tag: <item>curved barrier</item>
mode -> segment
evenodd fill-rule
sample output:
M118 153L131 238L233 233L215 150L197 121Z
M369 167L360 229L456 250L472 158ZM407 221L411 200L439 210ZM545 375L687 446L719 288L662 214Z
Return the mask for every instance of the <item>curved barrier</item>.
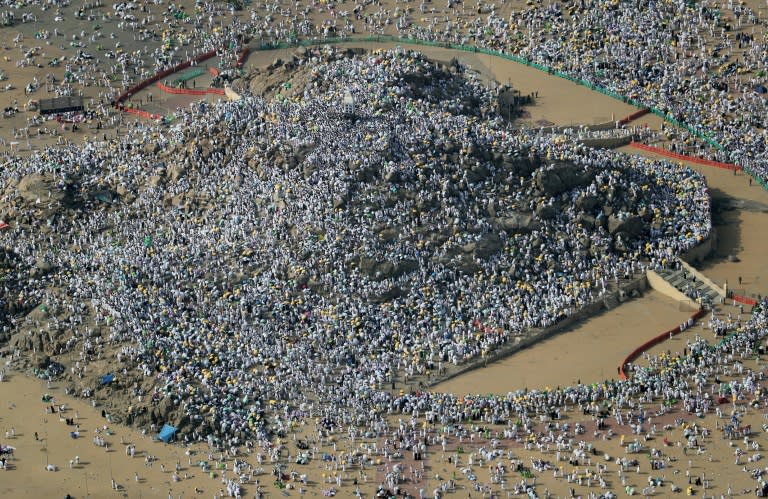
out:
M242 67L246 59L250 52L250 48L246 47L244 47L241 51L239 55L235 64L235 67L239 69L240 68Z
M138 109L130 108L122 108L121 110L130 114L133 114L144 118L151 119L158 119L156 120L162 119L162 115L158 114L149 113L149 112Z
M622 364L618 369L619 379L626 380L627 376L625 372L625 366L641 356L647 350L661 343L673 335L680 333L680 326L678 326L657 336L646 342L631 352L624 360ZM694 321L704 316L707 312L702 308L701 308L689 317L694 320Z
M536 63L522 57L498 51L467 45L454 44L385 35L378 36L297 40L291 43L281 42L261 42L256 50L268 50L285 49L299 46L303 47L347 43L402 43L480 53L501 58L525 65L584 86L592 90L641 109L623 119L634 119L648 113L653 113L667 122L684 129L693 136L698 138L718 151L723 151L723 147L707 134L698 128L678 120L668 113L649 106L629 96L623 96L611 90L584 80ZM173 73L190 66L192 61L187 61L147 79L120 95L115 102L115 107L132 94ZM742 170L767 190L768 184L749 168L697 158L701 161L709 161L708 166L728 165L725 168ZM250 52L251 47L242 47L235 66L240 69ZM193 61L201 62L216 55L216 50L197 56ZM677 159L692 160L687 157Z
M157 81L156 86L161 90L167 93L179 95L191 95L200 96L209 94L220 95L224 95L224 89L214 88L209 88L200 90L194 89L190 89L169 87L162 83L158 82Z
M176 72L191 66L193 64L200 63L217 55L216 51L212 50L187 61L160 72L150 77L131 87L117 97L114 104L116 108L120 108L120 104L131 96L152 84Z
M678 120L665 112L646 105L630 97L621 95L608 89L592 83L586 80L580 79L546 66L538 64L519 56L493 50L467 45L455 44L386 35L377 36L299 40L291 43L281 42L262 42L257 50L265 50L284 49L299 46L311 46L346 43L379 43L383 42L396 43L402 43L479 53L498 57L525 65L541 71L573 82L608 96L639 108L648 108L650 112L657 115L666 121L685 130L718 150L723 150L722 146L706 134L694 127Z
M620 126L625 125L647 114L651 113L651 110L648 108L644 108L623 118L618 122Z
M150 77L131 87L116 98L113 105L116 109L145 117L157 118L160 115L155 115L146 112L127 108L121 103L136 93L178 71L182 70L211 58L217 55L217 51L213 50L202 54L188 61L183 62ZM204 95L208 93L224 96L224 90L213 88L198 94L200 91L185 89L173 89L162 84L157 84L161 89L169 93L193 95ZM239 54L235 65L238 69L243 65L245 60L250 52L250 47L243 47ZM215 77L218 73L218 69L212 68L209 70ZM176 90L185 90L180 92Z
M632 97L621 95L609 89L531 61L522 57L502 52L473 46L447 43L403 37L381 35L377 36L297 40L290 43L284 42L262 42L256 50L264 50L285 49L300 46L304 47L333 44L352 43L401 43L473 52L498 57L525 65L549 74L568 80L615 99L639 108L646 108L652 113L658 116L668 123L685 130L690 134L706 143L717 151L724 151L724 147L711 137L698 126L694 126L679 120L667 112L648 106ZM768 179L764 180L750 168L737 166L751 177L764 188L768 191Z
M754 306L757 304L757 300L745 296L739 295L732 295L731 298L736 302L747 305Z
M628 146L638 149L643 150L670 158L681 160L701 165L715 167L730 170L742 171L742 168L738 165L718 162L692 156L685 155L673 152L669 150L635 142L631 142Z

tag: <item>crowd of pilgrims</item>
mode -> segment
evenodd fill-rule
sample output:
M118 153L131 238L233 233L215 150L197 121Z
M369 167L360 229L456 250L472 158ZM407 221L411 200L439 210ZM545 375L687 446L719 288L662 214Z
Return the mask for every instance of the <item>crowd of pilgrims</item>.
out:
M611 0L584 0L571 5L555 3L535 4L502 16L493 5L479 4L483 15L460 18L433 16L430 23L409 23L400 34L422 40L471 45L513 55L600 87L659 111L691 128L676 130L679 135L673 146L678 149L743 166L763 183L767 175L764 76L767 64L765 39L759 14L742 2L698 2L694 5L679 1L662 2L646 1L616 3Z
M336 424L371 422L394 407L435 411L440 416L473 410L471 406L450 406L456 398L427 394L392 397L388 384L480 357L531 327L548 327L616 288L611 284L650 267L672 265L676 256L706 239L711 228L708 194L703 177L679 165L586 148L533 132L514 131L501 119L462 112L462 98L473 97L488 105L494 92L473 81L434 77L434 86L451 85L456 98L412 98L404 81L406 74L437 74L437 67L417 53L398 49L349 58L330 50L295 97L269 100L247 96L238 102L189 106L171 126L135 123L120 140L47 149L2 170L2 184L11 186L34 173L52 178L52 191L64 190L78 202L71 205L44 197L25 205L18 190L8 188L2 198L33 224L15 224L0 233L2 245L12 250L20 265L15 279L5 280L7 306L44 305L51 320L12 319L2 326L11 333L22 327L37 335L65 324L72 335L55 354L81 349L84 364L112 345L124 367L157 379L153 403L169 396L190 419L189 437L267 438L274 427L265 426L267 414L282 419L304 407ZM643 218L649 225L643 236L621 240L600 224L580 223L575 201L589 195L610 199L622 192L635 202L616 204L616 219ZM542 165L528 177L509 178L506 191L496 185L501 167L470 153L479 148L511 156L537 155ZM491 224L488 203L499 217L537 208L518 204L531 200L564 208L527 231L504 231ZM558 162L588 175L590 182L551 196L541 193L534 178ZM460 248L492 238L499 249L473 260L468 272L452 259ZM411 260L415 267L384 276L363 274L358 265L362 257L397 264ZM355 96L358 118L352 121L336 111L348 91ZM462 144L456 163L442 161L442 141ZM380 238L382 227L397 228L397 237ZM492 173L479 178L467 174L480 166ZM108 191L115 195L110 203L91 195ZM434 233L446 234L439 244L428 239ZM291 165L290 158L301 150L305 156ZM372 180L361 179L360 171L373 171ZM50 272L33 273L43 262Z

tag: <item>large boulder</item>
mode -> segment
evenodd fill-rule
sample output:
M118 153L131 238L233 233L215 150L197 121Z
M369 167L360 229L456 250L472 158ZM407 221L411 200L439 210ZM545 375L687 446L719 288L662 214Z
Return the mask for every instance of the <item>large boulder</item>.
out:
M547 204L543 204L536 208L536 216L543 220L549 220L554 219L557 215L558 211L556 207L552 205Z
M357 265L360 272L368 278L376 281L380 281L392 278L396 278L413 271L418 267L418 263L413 260L403 260L395 263L388 261L381 261L366 257L358 258Z
M539 156L524 156L502 155L501 158L501 166L506 170L524 178L528 178L532 172L541 166L541 162Z
M579 210L587 212L592 212L592 211L598 203L598 199L595 195L581 194L576 201L576 206Z
M489 218L489 222L496 228L509 233L529 232L539 226L531 213L519 212L514 212L503 217Z
M472 183L480 182L486 179L490 175L490 171L484 166L480 164L476 164L470 168L467 172L467 180Z
M29 203L45 202L47 204L51 202L65 202L68 197L67 192L58 188L52 179L40 174L31 174L22 178L19 182L16 188L19 194L23 200Z
M482 259L486 259L501 250L503 246L503 242L497 233L488 233L481 237L479 240L468 243L461 246L461 251L465 254L470 254L474 257Z
M583 170L577 166L565 163L561 163L549 168L540 169L536 174L535 182L539 189L549 196L556 196L577 187L582 187L590 184L594 178L594 174Z
M167 170L169 178L172 182L176 182L185 175L187 174L188 168L185 163L180 161L176 161L169 166Z
M615 234L622 233L632 238L643 234L646 230L646 225L642 218L638 216L620 217L614 214L613 214L608 217L608 230L610 234Z
M596 224L596 219L592 216L584 213L580 213L576 218L576 223L580 224L588 229L593 229Z

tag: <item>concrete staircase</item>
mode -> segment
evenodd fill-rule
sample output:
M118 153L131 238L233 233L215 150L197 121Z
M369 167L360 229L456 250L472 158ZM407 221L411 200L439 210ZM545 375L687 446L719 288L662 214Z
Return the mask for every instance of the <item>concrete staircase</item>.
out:
M718 303L722 295L720 290L706 283L698 276L683 268L679 270L667 269L660 269L655 272L671 285L684 294L695 300L699 297L704 308L711 308L710 305Z

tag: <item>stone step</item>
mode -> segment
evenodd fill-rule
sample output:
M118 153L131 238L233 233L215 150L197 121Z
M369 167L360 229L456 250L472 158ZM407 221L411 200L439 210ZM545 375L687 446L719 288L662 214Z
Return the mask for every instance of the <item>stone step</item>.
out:
M686 286L687 282L681 277L677 277L677 278L666 279L670 284L677 288L681 288Z
M665 278L669 279L673 279L677 277L677 276L681 276L682 274L679 270L665 269L664 274Z
M720 296L718 292L714 290L711 290L706 293L705 292L705 296L714 302L719 301Z
M662 269L656 272L666 281L671 285L683 293L695 289L702 298L706 306L706 302L717 303L720 297L719 293L714 289L710 287L705 283L699 280L693 281L689 274L686 279L685 270Z
M673 273L673 271L669 269L661 269L655 272L661 277L665 278Z
M604 306L609 310L613 309L619 306L619 301L616 296L611 295L606 297L603 300Z

